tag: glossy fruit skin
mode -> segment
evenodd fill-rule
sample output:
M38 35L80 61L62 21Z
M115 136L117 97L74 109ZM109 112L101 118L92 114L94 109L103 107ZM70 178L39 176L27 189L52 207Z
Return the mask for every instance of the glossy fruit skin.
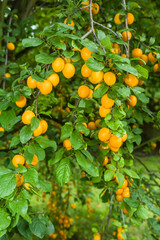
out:
M130 198L130 192L128 191L124 191L122 195L123 195L124 198Z
M43 81L45 82L42 82L41 86L40 84L40 89L39 89L42 94L45 95L46 95L52 92L52 83L50 81L46 80Z
M83 98L87 98L89 96L90 92L90 90L88 86L83 85L79 87L78 92L79 97Z
M114 85L116 81L116 77L114 73L110 72L106 72L104 75L104 82L109 86L110 86Z
M143 53L141 49L139 48L135 48L134 50L133 48L132 55L133 58L139 57L140 58L141 57Z
M132 13L128 13L127 16L127 21L128 25L131 25L134 21L134 15Z
M88 68L86 64L84 64L81 69L81 73L83 77L89 77L91 75L92 71Z
M5 131L3 127L0 127L0 132L4 132Z
M127 133L123 135L122 140L124 143L127 139Z
M11 76L10 73L5 73L5 77L8 78L12 77Z
M148 56L144 54L142 54L140 58L143 59L141 60L139 60L139 63L142 65L146 65L144 64L148 62ZM143 60L145 61L145 63L142 61Z
M119 148L115 148L110 145L109 146L110 150L116 153L118 152Z
M28 77L27 82L27 86L32 89L36 88L37 86L36 80L31 78L31 77L32 76Z
M101 235L97 233L94 237L94 240L101 240Z
M43 134L47 131L48 127L48 123L44 120L42 120L40 121L42 128L42 134Z
M119 201L123 201L123 196L119 194L116 195L116 200Z
M121 195L123 193L123 189L121 188L119 188L116 192L117 195Z
M128 214L128 210L127 212L126 208L124 208L122 209L124 214Z
M92 7L93 5L92 10L93 15L94 15L98 14L99 10L99 5L96 3L92 3Z
M22 116L22 122L25 124L30 124L31 122L32 117L35 117L35 115L32 111L28 110L24 112Z
M109 129L107 128L101 128L99 131L98 136L99 140L103 142L104 142L110 139L111 135L111 133Z
M18 107L23 108L26 104L27 100L25 96L21 96L18 101L15 102Z
M18 164L23 165L24 165L25 161L24 157L21 155L15 155L12 160L13 165L17 168L18 168Z
M81 58L85 61L87 61L91 56L91 54L94 53L85 47L81 50Z
M123 41L127 42L127 31L125 31L122 33L122 37ZM132 34L129 30L128 32L128 36L129 40L132 38Z
M7 45L8 50L12 51L15 50L15 45L11 42L10 41Z
M96 127L101 128L100 121L101 123L101 119L98 119L95 121Z
M90 89L90 92L88 98L93 98L93 90Z
M101 98L101 102L102 106L108 109L112 107L114 104L114 100L113 100L107 97L109 96L106 94Z
M65 147L67 151L71 150L72 148L71 144L70 139L67 139L63 141L63 147Z
M122 139L116 136L117 135L112 135L109 142L112 147L115 148L120 148L122 144Z
M102 106L99 108L99 115L102 117L104 117L111 112L111 110L109 107L108 109Z
M41 123L42 122L40 122L38 127L33 131L33 135L36 137L41 135L43 130Z
M156 73L160 73L160 64L155 64L153 68L153 71ZM159 69L159 70L158 71L158 69Z
M70 26L74 27L75 25L73 21L70 22L72 23L67 23L67 17L64 21L64 24L66 24Z
M33 159L31 163L31 165L33 165L34 166L35 165L39 163L37 162L39 162L37 157L34 153Z
M65 62L62 58L58 57L58 59L57 57L53 63L52 62L52 67L55 72L61 72L63 69L65 65Z
M137 102L137 98L133 95L132 94L129 98L129 100L127 100L128 105L132 107L136 106Z
M54 73L50 75L47 79L47 81L50 81L55 88L59 83L60 81L58 74L56 73Z
M158 60L154 57L158 54L155 52L151 53L151 51L148 55L148 60L152 63L154 63Z
M17 183L16 181L16 187L20 187L23 183L24 179L23 175L19 174L16 174L16 179Z
M127 187L128 183L126 179L125 178L122 186L123 190L124 189Z
M24 183L23 185L26 189L27 190L29 191L31 187L32 186L28 183Z
M102 162L102 166L104 166L108 164L109 160L107 156L106 156L103 163Z
M102 82L104 75L105 74L101 71L97 72L93 72L93 70L89 78L89 81L94 84L98 84L98 83Z
M117 239L119 240L123 240L123 237L121 233L118 233L117 235Z
M88 129L93 130L97 129L96 128L96 126L95 122L89 122L88 125Z
M120 13L117 13L114 18L114 21L116 25L120 25L122 22L121 23L119 16L120 18Z
M127 74L126 78L124 79L126 84L131 87L133 87L137 86L139 82L137 77L132 74Z
M63 75L68 79L73 77L75 73L75 69L74 65L70 63L66 63L62 71Z

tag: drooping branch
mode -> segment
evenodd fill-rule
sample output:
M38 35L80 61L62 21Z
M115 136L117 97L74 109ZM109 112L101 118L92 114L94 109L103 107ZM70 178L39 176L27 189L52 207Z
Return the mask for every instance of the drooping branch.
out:
M160 136L157 136L157 137L150 139L142 143L141 145L134 147L134 150L136 150L148 144L149 143L159 140L160 140Z

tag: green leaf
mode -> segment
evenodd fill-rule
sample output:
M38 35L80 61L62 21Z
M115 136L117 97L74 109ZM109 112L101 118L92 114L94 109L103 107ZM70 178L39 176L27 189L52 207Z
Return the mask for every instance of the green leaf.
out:
M45 159L45 151L37 144L32 144L28 146L28 151L33 154L35 154L38 158L39 162L40 161Z
M99 176L99 172L97 167L93 165L93 163L89 161L89 159L84 156L80 151L76 151L76 158L78 163L82 168L85 171L90 175L93 177L97 177Z
M143 93L142 93L138 95L138 100L139 100L144 103L146 104L149 103L149 97L148 97Z
M100 62L96 61L95 59L91 57L92 58L90 58L86 61L85 62L85 63L89 69L90 69L95 72L102 71L100 70L104 69L104 65Z
M131 61L127 58L125 58L119 55L111 53L108 53L107 56L108 58L114 60L114 62L117 62L123 63L124 62L129 64L130 62ZM119 63L115 63L117 64Z
M7 209L1 208L0 209L0 220L1 218L0 225L0 229L1 231L5 229L9 226L11 222L11 218L9 214L6 210Z
M47 228L46 223L42 217L42 219L38 217L34 217L33 219L32 217L32 221L30 225L29 226L30 229L33 234L38 237L42 239L45 235L47 231Z
M38 82L43 82L44 80L44 78L40 77L36 74L33 74L30 76Z
M30 125L26 126L24 126L20 131L20 135L19 133L20 138L20 142L23 144L24 144L32 138L32 131Z
M62 141L70 137L72 133L73 129L72 123L70 122L69 122L65 123L65 124L61 129L61 136L60 140Z
M123 175L120 173L116 173L116 178L118 182L119 183L118 188L121 188L123 184L124 180L124 175Z
M77 150L81 147L83 143L83 139L81 133L76 130L72 133L72 134L70 139L72 147L76 150Z
M31 238L31 231L30 231L28 222L23 219L22 219L18 222L17 226L19 233L27 239Z
M105 33L101 30L97 30L97 36L100 41L101 41L106 37Z
M36 169L32 168L28 168L27 170L28 171L24 173L23 176L25 180L25 182L30 182L28 183L36 184L38 181L38 173Z
M66 149L62 148L58 150L53 158L49 160L49 166L52 165L53 165L61 160L65 151L65 150Z
M76 127L76 130L80 132L81 133L82 133L86 136L88 136L90 132L90 130L85 126L81 123L77 123L79 124L76 124L75 129Z
M13 192L16 187L16 175L12 173L9 174L1 175L0 176L0 198L3 198L9 195Z
M50 64L54 61L54 57L53 57L50 55L46 53L41 53L35 56L35 58L36 62L44 64Z
M20 215L24 215L26 214L28 209L28 205L27 200L19 196L16 196L16 198L12 200L9 204L9 207L13 214L18 213Z
M18 136L14 136L16 137L13 137L10 144L10 148L17 146L20 142L20 137Z
M139 206L140 202L134 198L133 199L131 198L124 198L124 200L127 204L129 206L132 208L137 208Z
M123 167L123 171L129 176L133 178L139 179L140 178L135 171L124 168Z
M137 70L141 75L143 77L146 79L148 79L148 70L145 68L139 65L135 65L137 66L135 67Z
M136 76L138 76L138 72L135 68L128 64L122 64L124 63L120 64L116 63L114 64L120 69L127 72L132 74Z
M93 52L98 52L98 48L97 44L96 44L92 41L86 38L87 39L82 40L81 43L83 46L88 47L86 48Z
M40 146L41 147L44 149L48 147L52 147L54 150L55 152L57 148L57 145L55 141L53 140L48 139L42 136L40 136L35 139L36 141Z
M33 131L38 128L39 124L40 124L40 120L38 118L34 117L31 119L31 130Z
M68 182L69 182L72 171L71 173L71 167L70 160L67 158L63 158L65 159L62 159L60 163L56 169L55 172L56 178L59 184L63 185Z
M116 89L118 93L119 93L121 97L126 98L130 96L130 88L123 86L121 87L117 89Z
M143 202L147 205L148 209L151 209L149 210L160 216L160 209L155 206L154 205L149 199L149 197L148 199L145 195L145 198L143 195Z
M100 87L97 88L99 89L94 90L93 95L94 98L100 98L108 91L109 87L110 86L108 86L104 83L103 82L100 86Z
M105 36L107 37L103 38L101 42L103 46L107 49L111 49L112 47L111 43L110 38L109 36Z
M140 205L137 210L136 213L139 218L144 219L148 219L150 215L150 213L144 206Z
M47 234L52 234L56 231L55 230L53 223L49 220L47 227Z
M40 39L38 38L26 38L22 40L22 45L25 47L35 47L40 45L44 42Z
M47 182L41 179L39 179L37 186L37 187L41 188L43 192L51 192L52 190L52 186L51 182Z
M111 170L106 170L104 173L104 179L105 181L109 181L113 179L115 172Z
M133 143L127 142L126 141L126 145L130 153L134 152L133 151Z

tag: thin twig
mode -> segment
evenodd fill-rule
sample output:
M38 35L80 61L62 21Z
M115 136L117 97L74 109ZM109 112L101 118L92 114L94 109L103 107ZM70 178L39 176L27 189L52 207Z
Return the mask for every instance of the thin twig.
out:
M111 32L118 38L122 40L122 38L115 32L111 29L107 27L102 24L99 23L95 21L94 22L93 20L94 24L101 26L101 27L106 29L107 30ZM127 52L127 47L124 43L123 45L125 48Z
M122 209L121 208L121 212L123 227L125 224L125 219L124 214Z
M149 173L150 171L146 165L141 161L142 160L136 157L135 160L137 160L140 164L144 166L145 170L146 169ZM153 180L160 188L160 184L154 179ZM156 178L160 179L157 175ZM153 176L155 176L154 174Z
M160 139L160 136L157 136L157 137L150 139L144 142L140 145L135 147L134 150L138 149L144 146L145 145L149 144L148 143L156 141Z
M111 216L112 212L113 202L114 195L111 190L111 196L110 205L109 212L107 218L107 223L105 229L105 231L102 237L102 240L104 240L105 233L106 235L108 230L108 229Z
M88 35L92 33L92 29L90 29L86 34L81 37L81 40L85 39Z
M38 110L37 112L38 104L38 97L40 93L40 90L39 90L36 96L35 107L35 114L37 117Z
M127 58L129 58L129 34L127 29L127 45L128 43L126 54ZM127 14L125 17L125 28L128 29ZM127 10L126 7L126 0L122 0L122 1L124 5L124 10L126 11Z
M89 14L90 24L92 32L94 39L100 46L103 50L105 59L106 61L106 51L104 47L103 47L101 43L97 37L95 32L94 29L94 23L92 11L92 0L89 0Z

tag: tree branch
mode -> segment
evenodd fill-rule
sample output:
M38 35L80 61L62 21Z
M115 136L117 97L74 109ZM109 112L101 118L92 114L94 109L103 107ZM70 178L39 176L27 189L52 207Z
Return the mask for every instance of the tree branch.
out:
M102 237L102 240L104 240L105 233L106 235L108 230L108 229L111 216L112 213L113 201L114 196L111 190L111 196L110 205L109 212L107 218L107 222L106 226L105 231Z
M157 136L157 137L150 139L144 142L140 145L135 147L134 150L138 149L151 142L152 142L156 141L160 139L160 136Z
M129 57L129 35L127 30L127 43L128 45L126 49L126 55L128 59ZM127 15L126 13L125 20L125 28L128 29ZM126 0L122 0L122 2L124 5L124 10L126 11L127 10L126 7Z

